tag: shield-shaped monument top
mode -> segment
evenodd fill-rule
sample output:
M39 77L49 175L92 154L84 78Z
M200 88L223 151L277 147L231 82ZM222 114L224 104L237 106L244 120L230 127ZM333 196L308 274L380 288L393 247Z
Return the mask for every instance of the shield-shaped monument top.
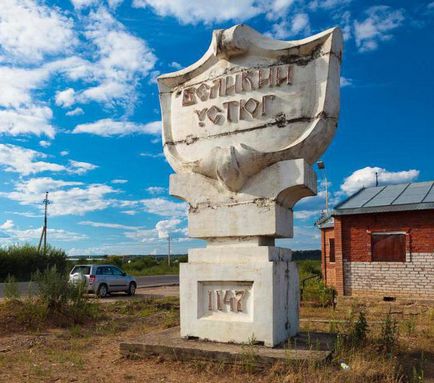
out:
M330 143L336 128L339 110L339 87L342 40L340 31L335 28L305 39L296 41L280 41L269 38L244 25L238 25L229 29L214 31L210 47L201 59L185 69L160 76L159 83L163 125L163 144L166 157L176 172L195 172L220 181L231 191L239 191L251 176L279 161L301 158L312 164L320 157Z

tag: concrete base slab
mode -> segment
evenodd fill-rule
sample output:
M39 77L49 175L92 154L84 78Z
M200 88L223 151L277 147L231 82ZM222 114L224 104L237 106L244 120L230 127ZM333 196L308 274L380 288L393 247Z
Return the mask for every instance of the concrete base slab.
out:
M129 358L143 358L151 356L159 356L165 359L185 361L192 360L202 360L214 362L233 364L241 364L248 358L249 362L253 359L258 366L266 366L278 362L302 361L321 362L327 362L331 357L335 342L335 336L327 333L301 333L291 340L290 344L283 347L271 348L260 345L244 345L213 342L181 338L179 326L155 333L151 333L133 341L121 342L120 351L123 356Z

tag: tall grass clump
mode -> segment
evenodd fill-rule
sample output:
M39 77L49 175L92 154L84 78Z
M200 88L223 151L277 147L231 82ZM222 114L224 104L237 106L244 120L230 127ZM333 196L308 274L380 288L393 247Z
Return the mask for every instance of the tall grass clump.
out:
M4 293L4 297L8 300L10 300L19 299L20 295L20 294L17 283L14 276L9 275L8 276L5 281Z
M382 324L380 340L380 346L383 350L385 352L390 355L395 351L398 341L398 325L396 319L392 315L390 309Z
M26 244L24 245L15 245L4 248L0 248L0 282L4 282L9 276L13 276L16 281L29 281L32 274L38 271L42 271L48 268L55 266L58 271L65 272L67 264L66 258L66 254L63 250L48 246L45 255L37 249L37 247Z
M67 274L58 271L56 266L47 269L42 272L38 271L33 275L33 279L36 284L36 295L37 299L47 310L47 314L50 315L61 324L73 324L82 323L90 319L95 319L97 315L96 304L90 302L85 294L86 292L85 284L71 284Z
M353 347L358 347L363 346L366 342L369 328L368 324L364 310L360 310L358 318L354 323L350 333L350 341Z

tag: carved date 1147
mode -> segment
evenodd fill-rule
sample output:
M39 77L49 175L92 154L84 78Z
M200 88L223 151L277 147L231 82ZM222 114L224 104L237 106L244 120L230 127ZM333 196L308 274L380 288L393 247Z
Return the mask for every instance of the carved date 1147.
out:
M208 311L223 311L242 312L246 309L242 306L244 305L243 299L246 293L246 290L208 290Z

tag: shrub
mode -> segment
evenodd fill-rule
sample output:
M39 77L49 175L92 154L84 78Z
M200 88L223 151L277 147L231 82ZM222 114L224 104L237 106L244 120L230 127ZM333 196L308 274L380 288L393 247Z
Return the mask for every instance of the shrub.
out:
M323 307L331 306L333 304L334 294L334 289L326 286L322 280L316 279L308 280L302 291L302 297L303 301L307 301L315 303Z
M397 344L398 334L398 329L397 322L392 316L390 309L383 322L381 331L380 346L386 353L391 354L395 349Z
M368 330L369 328L366 317L365 313L362 309L359 313L358 319L357 320L354 324L352 329L350 335L351 342L353 346L358 346L362 345L366 342Z
M37 297L40 303L47 308L47 313L52 315L60 322L57 324L73 324L85 322L87 320L97 318L96 304L91 304L85 294L85 284L70 284L66 274L59 272L55 266L51 268L47 269L43 272L38 272L34 274L34 280L37 286Z
M297 261L298 269L299 267L300 280L301 282L304 278L315 275L319 277L321 277L322 273L321 272L321 263L320 261L310 260L306 260L302 261Z
M0 250L0 281L5 281L9 275L14 277L17 281L26 281L30 280L32 274L39 270L41 271L54 266L61 272L65 272L67 263L66 260L66 255L63 250L48 246L45 255L39 252L35 246L27 245L15 245Z
M4 293L5 298L8 300L18 299L20 296L20 294L17 283L14 276L8 275L5 282Z
M114 265L120 268L124 267L123 266L123 261L122 257L116 256L110 256L102 263L110 264Z

